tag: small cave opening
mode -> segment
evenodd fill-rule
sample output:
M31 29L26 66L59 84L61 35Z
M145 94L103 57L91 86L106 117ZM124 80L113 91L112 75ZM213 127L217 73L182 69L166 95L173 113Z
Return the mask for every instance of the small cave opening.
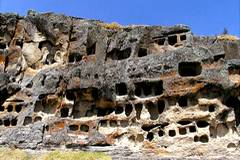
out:
M197 125L199 128L204 128L210 125L209 124L207 121L199 121L198 120Z
M199 141L199 137L198 136L194 136L194 142L198 142Z
M154 134L151 132L150 131L147 135L147 137L146 137L148 141L152 141L154 137Z
M71 63L80 62L82 59L82 55L79 53L70 53L68 57L68 62Z
M178 99L178 103L180 107L187 107L188 105L188 97L186 96L182 96Z
M108 126L107 121L108 120L101 120L100 122L100 126L103 127L107 127Z
M10 103L10 105L8 105L7 110L8 112L12 112L13 111L13 107Z
M139 104L135 104L136 116L136 117L138 120L141 119L141 112L143 108L143 104L141 103L137 103Z
M161 39L157 39L157 41L156 41L158 45L164 45L165 41L165 38L159 38Z
M34 119L34 122L42 121L42 117L38 116L37 115Z
M165 101L164 100L160 100L157 102L158 112L159 114L163 113L163 112L165 108Z
M168 44L173 46L174 45L177 43L177 35L171 35L173 36L168 36Z
M89 126L85 124L81 124L80 129L80 131L84 132L88 132L89 130Z
M214 55L213 57L215 62L219 61L220 59L224 59L225 58L225 54L220 54L218 55Z
M107 109L98 108L97 111L97 116L99 117L108 115L114 112L114 109L112 108L105 108Z
M227 98L224 104L229 107L234 109L235 118L236 122L236 126L239 126L240 122L240 101L237 96L231 96Z
M176 131L174 130L169 130L168 134L171 138L172 137L176 136Z
M3 122L0 118L0 126L3 125Z
M148 132L154 128L158 127L160 125L158 124L156 125L144 125L140 128L143 128L141 129Z
M92 44L91 46L87 47L87 55L94 55L96 51L96 43Z
M4 50L5 48L6 50L6 44L4 43L0 43L0 49Z
M150 119L153 120L157 120L159 116L158 111L158 109L153 102L149 101L151 102L147 102L146 105L147 108L150 115Z
M210 105L208 108L209 113L210 112L214 112L216 108L216 106L214 105Z
M163 130L159 130L158 133L159 137L160 137L164 136L164 131Z
M69 90L67 91L66 92L66 97L68 100L75 101L76 98L74 94L74 91Z
M125 114L127 117L130 116L131 112L132 114L133 109L132 104L126 104L125 109Z
M9 119L5 119L3 122L4 126L8 127L9 125L10 127L10 123Z
M210 137L212 138L216 138L217 136L217 131L215 127L211 126L209 127Z
M189 130L191 133L196 132L196 127L195 126L191 126L190 125Z
M180 40L182 41L186 40L186 35L180 35Z
M22 108L22 105L17 105L15 106L15 110L17 113L21 112Z
M117 127L117 121L115 120L111 120L110 123L110 127Z
M0 112L3 112L5 108L3 107L5 106L0 106Z
M179 75L183 77L192 76L196 76L200 75L202 71L202 67L200 62L180 62L178 65L178 71Z
M233 66L232 66L228 68L228 71L229 75L233 75L236 74L240 75L240 66L235 66L237 65Z
M28 116L26 116L23 123L24 126L28 125L32 123L32 117Z
M143 92L145 97L151 96L155 96L160 95L163 93L163 82L161 81L154 81L148 82L150 81L144 81L146 82L141 82L135 83L135 95L139 97L140 97L144 96L142 94L142 90Z
M117 106L115 112L115 114L119 114L123 113L124 110L122 106Z
M186 120L181 120L177 122L178 124L183 125L187 125L193 122Z
M41 101L36 101L34 108L34 112L38 112L43 111L43 106Z
M127 120L123 120L121 121L120 122L120 126L124 128L129 126L129 122Z
M15 45L21 47L19 48L23 48L23 40L22 39L18 39L18 41L17 39Z
M115 85L116 93L116 94L120 96L128 94L127 93L127 87L126 83L120 82L122 83L119 83Z
M209 140L208 136L206 135L202 135L201 137L200 135L199 141L203 143L207 143Z
M72 131L77 131L79 128L79 126L74 124L73 125L69 125L69 130Z
M114 48L111 52L107 53L107 58L109 58L113 60L123 60L129 58L131 54L131 48L127 48L123 50L115 49Z
M138 55L138 57L142 57L147 56L147 49L143 48L139 48Z
M61 117L68 117L69 112L69 108L62 108L60 112L61 112Z
M16 126L17 124L17 119L15 118L11 120L11 126Z
M184 135L188 133L187 132L186 128L179 128L179 133L180 135Z

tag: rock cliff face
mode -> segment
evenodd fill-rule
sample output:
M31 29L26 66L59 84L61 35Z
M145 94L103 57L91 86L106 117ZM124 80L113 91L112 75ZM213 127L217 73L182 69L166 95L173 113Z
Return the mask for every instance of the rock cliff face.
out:
M50 13L41 14L30 11L25 18L14 14L0 14L0 145L14 145L19 148L37 149L62 147L71 148L79 148L89 146L118 147L141 153L154 153L159 155L182 156L205 156L234 154L239 141L238 128L240 121L240 41L214 37L202 37L193 35L189 27L181 25L171 27L151 26L119 26L98 21L83 19ZM120 148L117 152L122 153Z

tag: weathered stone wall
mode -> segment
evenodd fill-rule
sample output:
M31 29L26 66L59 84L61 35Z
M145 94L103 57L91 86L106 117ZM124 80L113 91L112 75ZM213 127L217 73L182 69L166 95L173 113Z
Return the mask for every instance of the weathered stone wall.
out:
M72 148L84 146L126 146L132 151L150 150L162 155L191 156L211 155L218 153L226 154L234 151L239 142L238 128L240 117L240 41L220 40L216 37L204 37L194 36L187 26L179 25L171 27L151 26L130 26L110 27L100 21L89 20L50 13L40 14L31 11L25 18L14 14L0 14L0 138L0 145L14 145L20 148L40 149L50 147L61 147Z

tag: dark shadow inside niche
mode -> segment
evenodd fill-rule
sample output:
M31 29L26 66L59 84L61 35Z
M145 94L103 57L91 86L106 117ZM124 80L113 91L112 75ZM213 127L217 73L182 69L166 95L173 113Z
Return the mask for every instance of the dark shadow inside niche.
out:
M235 118L236 122L236 126L239 126L240 122L240 101L237 96L232 96L228 97L225 101L224 104L229 107L234 109Z
M171 138L172 137L176 136L176 131L174 130L169 130L168 134Z
M66 97L68 100L75 101L76 97L73 90L67 90L66 93Z
M41 101L39 100L37 101L36 102L34 108L34 112L38 112L43 111L43 106Z
M125 109L125 113L127 117L130 116L131 112L132 114L133 109L132 104L126 104Z
M186 38L186 35L180 35L180 40L182 41L186 40L187 36Z
M186 96L182 96L178 99L178 103L180 107L187 107L188 105L188 97Z
M146 108L147 108L150 115L150 119L153 120L157 120L159 116L157 105L156 107L155 104L152 102L150 101L146 103Z
M207 143L209 140L207 135L202 135L201 137L200 135L199 141L203 143Z
M63 108L59 111L61 112L61 117L68 117L69 113L69 108Z
M155 42L156 43L159 45L164 45L166 39L164 38L158 38L160 39L156 39Z
M173 46L174 45L177 43L177 35L170 35L172 36L168 36L168 44Z
M189 130L191 133L196 132L196 127L195 126L191 126L190 125Z
M108 115L114 112L114 109L112 108L97 108L97 116L100 117Z
M68 60L69 64L70 63L80 62L82 59L82 55L80 53L76 52L72 53L69 53Z
M198 96L203 98L207 98L211 99L216 98L221 98L224 92L223 88L220 86L219 86L212 84L208 84L206 85L198 91Z
M178 124L183 125L187 125L193 123L191 121L187 120L181 120L177 122Z
M139 97L143 97L154 96L161 95L163 92L163 82L161 81L146 81L142 82L139 82L134 84L135 86L135 95Z
M69 130L72 131L77 131L79 128L79 126L77 125L69 125Z
M17 39L15 45L21 47L19 48L23 48L23 39Z
M159 137L165 136L163 135L165 134L163 130L159 130L158 133Z
M215 61L219 61L220 59L224 59L225 58L225 54L218 54L220 55L215 55L213 56L214 60Z
M17 113L21 112L22 108L22 105L19 104L15 106L15 110Z
M192 76L196 76L200 75L202 71L202 67L200 62L180 62L178 65L178 71L179 75L183 77Z
M216 110L216 106L212 104L211 106L210 104L208 108L209 112L214 112Z
M92 45L87 47L87 55L94 55L96 51L96 43L92 44Z
M138 120L141 119L141 113L143 106L143 104L141 103L137 103L139 104L135 104L136 116L136 117Z
M17 124L17 119L15 118L11 120L11 126L16 126Z
M124 110L122 106L117 106L115 112L115 114L119 114L123 113Z
M157 104L158 110L159 115L160 114L163 113L163 112L165 108L165 101L163 100L158 100Z
M0 126L3 125L3 122L0 118Z
M99 122L101 127L107 127L108 126L107 121L108 120L102 120Z
M10 103L7 108L8 113L9 112L12 112L13 111L13 107Z
M240 66L236 65L228 67L228 71L229 75L237 74L240 75Z
M110 127L117 127L118 125L116 120L111 120L110 123Z
M141 129L148 132L154 128L161 126L161 124L157 124L155 125L144 125L140 128L143 128ZM163 126L162 128L164 128Z
M197 121L197 125L199 128L203 128L209 126L209 123L206 121Z
M5 125L6 127L10 126L10 120L8 119L7 119L3 120L4 127Z
M32 117L28 116L26 116L24 120L23 126L24 125L25 126L31 124L32 122Z
M188 133L187 132L186 128L179 128L179 133L180 135L184 135Z
M0 111L3 112L5 108L3 107L5 106L0 106Z
M123 50L120 50L115 48L115 50L114 48L111 52L107 53L107 59L109 58L113 60L123 60L129 58L131 54L131 48L127 48Z
M7 47L5 43L0 43L0 49L3 49L1 50L6 49L6 47Z
M34 122L42 121L42 117L38 116L37 115L34 119Z
M118 83L115 85L116 93L116 94L120 96L128 94L127 93L127 87L126 83L120 82L122 83Z
M147 135L147 140L152 141L154 137L154 134L151 132L150 131Z
M147 56L147 49L145 48L139 48L138 55L138 57L142 57Z
M81 124L80 129L80 131L84 132L88 132L89 130L89 126L85 124Z

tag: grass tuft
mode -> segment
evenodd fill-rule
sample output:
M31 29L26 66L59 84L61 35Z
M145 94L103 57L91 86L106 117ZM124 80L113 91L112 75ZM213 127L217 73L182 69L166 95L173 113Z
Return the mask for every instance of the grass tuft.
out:
M239 39L237 36L226 34L222 35L217 36L218 41L219 40L223 40L234 41L240 40Z
M117 30L121 29L121 25L115 22L111 22L113 23L108 23L110 24L106 23L102 24L102 28L103 27L107 29Z

